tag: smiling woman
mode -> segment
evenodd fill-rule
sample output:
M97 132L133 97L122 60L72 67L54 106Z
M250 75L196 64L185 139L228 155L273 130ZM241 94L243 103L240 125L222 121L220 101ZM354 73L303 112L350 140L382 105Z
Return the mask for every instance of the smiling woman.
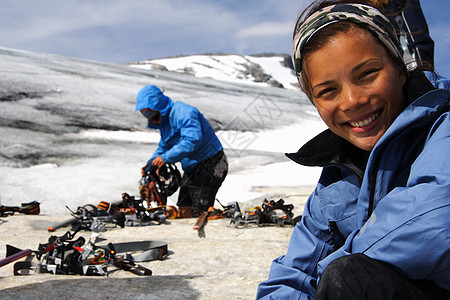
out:
M406 78L404 74L395 64L381 44L370 34L348 22L340 23L348 26L348 31L338 34L330 39L327 45L311 54L305 62L304 73L308 73L311 93L311 98L323 120L333 132L361 149L370 151L399 114L405 107L406 103L404 99L403 88Z
M450 242L448 238L450 205L450 185L449 162L450 132L449 91L436 89L419 68L408 72L403 59L402 51L393 26L381 12L364 1L348 1L319 1L301 16L295 28L292 56L299 83L329 129L312 139L296 153L288 154L289 158L303 165L323 167L321 177L305 208L302 220L294 229L287 254L274 260L268 280L260 284L257 298L324 299L450 299Z

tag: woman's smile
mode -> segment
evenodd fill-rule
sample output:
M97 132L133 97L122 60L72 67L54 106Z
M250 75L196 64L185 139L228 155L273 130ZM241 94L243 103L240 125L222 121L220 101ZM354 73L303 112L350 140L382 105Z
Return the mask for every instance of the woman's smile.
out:
M364 119L359 121L351 121L347 122L353 127L358 128L365 128L369 125L373 124L373 122L377 119L380 114L380 112L378 111L376 112L367 118Z

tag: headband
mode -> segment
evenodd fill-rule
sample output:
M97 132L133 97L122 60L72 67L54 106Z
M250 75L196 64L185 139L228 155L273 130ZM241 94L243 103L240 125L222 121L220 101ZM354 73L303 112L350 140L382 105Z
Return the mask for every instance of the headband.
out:
M298 28L294 36L292 51L292 57L293 63L300 86L304 90L304 84L302 74L302 61L301 57L303 49L313 35L323 28L331 24L341 21L346 21L354 23L363 27L371 31L381 42L392 55L397 60L403 65L402 54L403 52L398 40L394 27L385 16L376 9L370 6L359 4L336 4L321 9L310 16Z

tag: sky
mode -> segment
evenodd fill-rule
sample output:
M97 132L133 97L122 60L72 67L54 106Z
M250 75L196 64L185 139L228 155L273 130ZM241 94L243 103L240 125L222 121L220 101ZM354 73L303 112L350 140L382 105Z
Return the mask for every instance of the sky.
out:
M184 0L38 0L0 0L0 46L5 47L114 63L124 63L171 56L210 53L254 54L263 53L290 53L292 29L299 14L311 1L307 0ZM450 58L447 54L450 44L450 32L446 14L450 11L450 0L422 0L421 4L430 28L431 35L436 44L435 53L435 63L438 73L450 78Z

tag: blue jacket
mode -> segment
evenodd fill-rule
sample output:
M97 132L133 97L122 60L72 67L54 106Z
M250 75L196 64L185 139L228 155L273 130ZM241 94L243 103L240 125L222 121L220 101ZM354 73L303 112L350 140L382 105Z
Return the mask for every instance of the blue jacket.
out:
M268 280L259 285L257 298L272 299L313 299L320 276L331 261L351 253L361 253L394 266L410 278L417 280L426 279L434 281L443 288L450 289L450 241L449 237L450 219L450 134L449 92L445 90L431 90L408 106L397 118L370 153L358 149L329 131L324 132L301 148L298 153L289 155L293 160L306 165L324 166L318 185L309 198L305 207L302 221L294 228L287 253L273 261Z
M157 156L161 156L165 163L173 163L181 161L184 172L190 172L200 162L212 156L223 149L223 148L213 129L203 115L194 107L181 102L173 102L170 98L166 96L155 86L145 86L138 94L137 98L136 111L147 108L159 111L161 115L161 124L148 126L148 128L159 129L161 138L157 149L148 162L149 165Z

